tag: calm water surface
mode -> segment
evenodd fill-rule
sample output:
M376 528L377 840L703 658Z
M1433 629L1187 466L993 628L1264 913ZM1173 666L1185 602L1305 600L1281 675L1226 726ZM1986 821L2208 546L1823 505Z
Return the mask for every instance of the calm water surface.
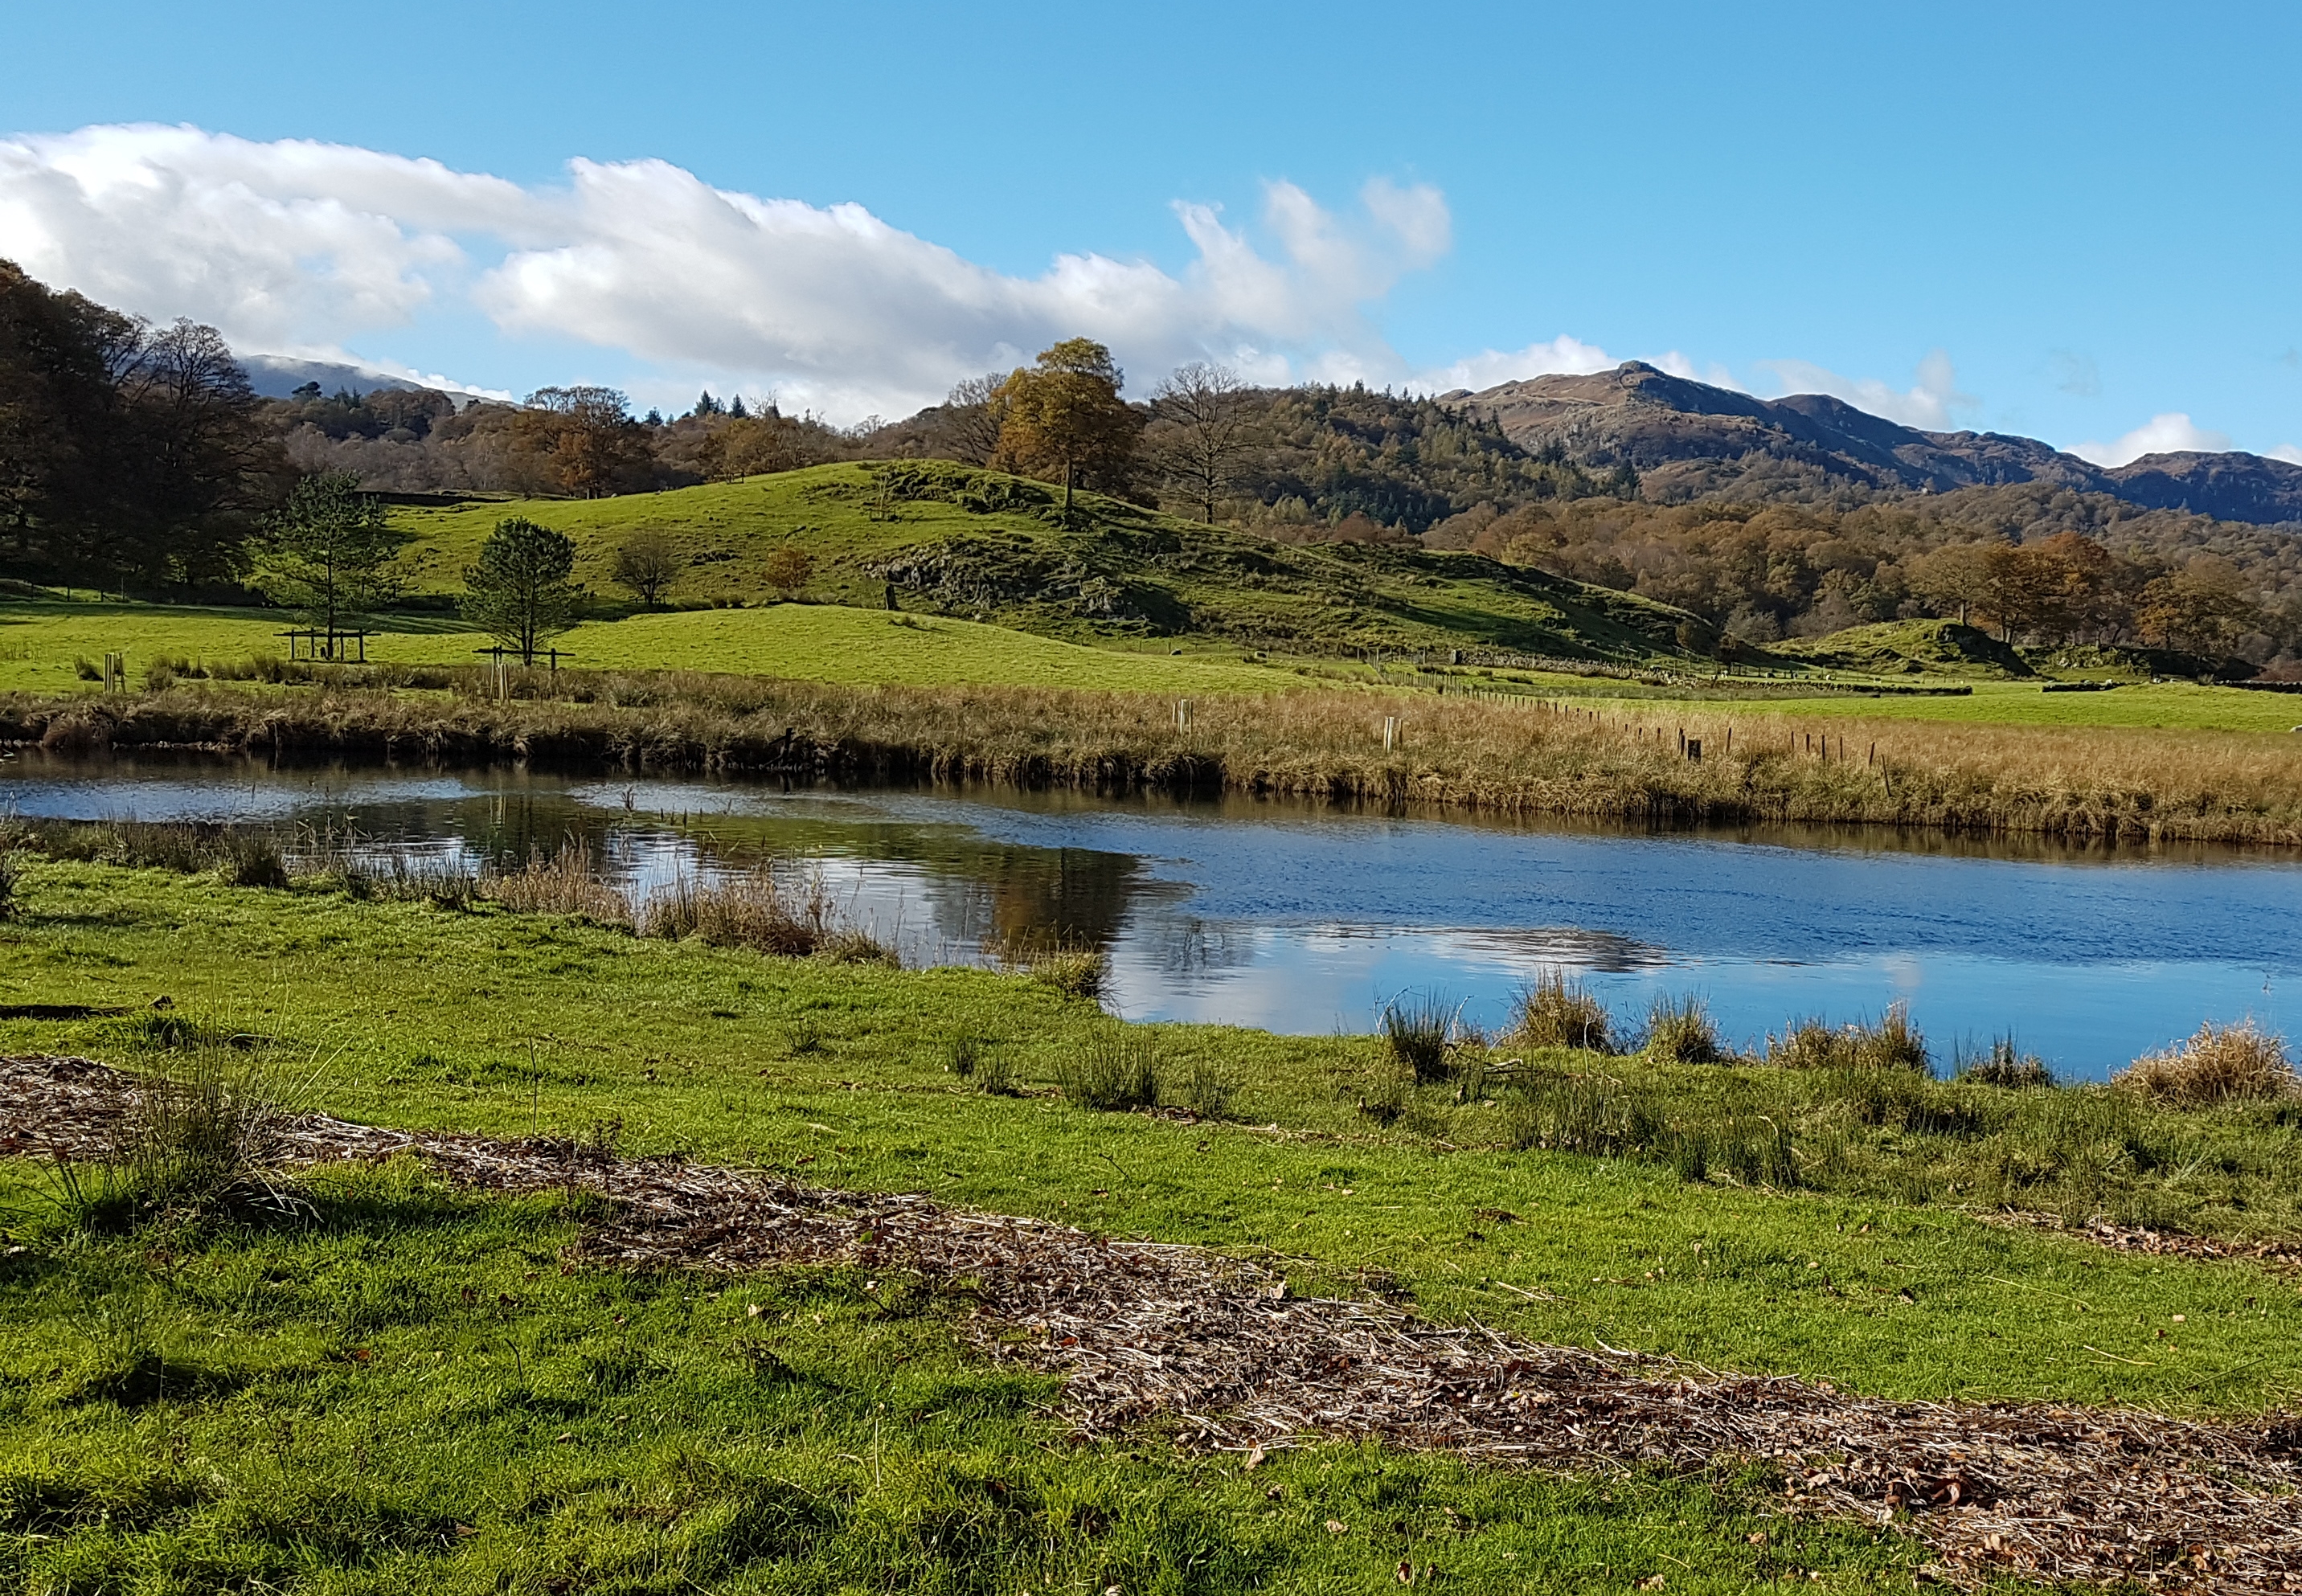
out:
M1953 1050L2008 1032L2066 1073L2097 1075L2213 1018L2281 1023L2286 986L2302 972L2302 862L2218 849L2105 852L1907 839L1863 832L1643 833L1407 817L1249 800L1112 800L994 791L794 790L700 779L565 777L515 771L268 768L248 763L55 762L27 755L0 766L0 806L28 816L226 819L354 828L377 846L503 861L581 835L618 879L640 887L775 859L808 861L853 913L915 962L983 962L987 940L1054 935L1101 946L1112 958L1112 1004L1132 1018L1218 1021L1295 1032L1368 1029L1383 1002L1403 993L1441 994L1476 1023L1500 1022L1515 989L1550 969L1578 974L1626 1017L1665 993L1703 996L1730 1038L1751 1041L1799 1016L1854 1021L1903 1000L1945 1064Z

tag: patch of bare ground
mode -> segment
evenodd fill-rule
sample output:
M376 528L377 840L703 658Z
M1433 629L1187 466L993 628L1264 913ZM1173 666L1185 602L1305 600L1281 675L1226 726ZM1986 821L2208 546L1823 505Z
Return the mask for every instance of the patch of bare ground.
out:
M2210 1237L2121 1224L2099 1216L2074 1224L2054 1214L2021 1211L2006 1211L1977 1214L1992 1222L2061 1233L2116 1251L2213 1261L2248 1262L2280 1269L2302 1269L2302 1243L2288 1240L2246 1240Z
M1477 1324L1443 1328L1387 1304L1291 1298L1284 1279L1262 1267L1196 1247L1111 1239L1037 1220L963 1212L920 1197L820 1190L671 1158L626 1159L576 1142L397 1131L306 1115L284 1128L290 1161L421 1159L454 1185L481 1192L592 1191L609 1200L609 1214L574 1246L571 1262L612 1267L747 1272L794 1264L851 1265L894 1278L908 1274L971 1304L962 1331L987 1356L1019 1360L1064 1377L1066 1418L1087 1438L1155 1424L1188 1444L1259 1456L1313 1438L1370 1438L1398 1448L1451 1449L1483 1461L1565 1469L1699 1471L1756 1460L1779 1472L1790 1511L1898 1523L1937 1552L1936 1576L1968 1587L2003 1578L2251 1592L2302 1592L2302 1419L2282 1415L2246 1425L2071 1407L1891 1401L1845 1394L1824 1383L1729 1374L1628 1353L1523 1342ZM134 1089L132 1078L85 1059L0 1057L0 1155L101 1157Z

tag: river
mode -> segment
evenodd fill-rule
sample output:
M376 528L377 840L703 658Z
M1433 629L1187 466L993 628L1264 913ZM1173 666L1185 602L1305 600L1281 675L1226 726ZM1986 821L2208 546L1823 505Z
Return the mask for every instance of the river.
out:
M1095 797L994 790L836 790L656 777L591 778L511 770L283 767L222 760L63 761L26 753L0 766L0 807L25 816L230 821L355 830L373 846L505 862L575 835L589 840L607 875L643 891L674 878L781 860L819 871L851 913L914 963L987 962L987 943L1052 937L1103 948L1111 961L1110 1007L1133 1019L1219 1021L1298 1033L1370 1029L1384 1003L1403 995L1441 996L1472 1023L1500 1028L1516 989L1548 970L1577 975L1627 1021L1659 995L1699 995L1728 1039L1745 1046L1809 1015L1843 1024L1905 1002L1945 1069L1957 1052L2008 1034L2067 1076L2096 1077L2213 1019L2279 1024L2285 983L2302 975L2302 860L2209 847L2099 850L1855 831L1666 832L1378 813L1290 801Z

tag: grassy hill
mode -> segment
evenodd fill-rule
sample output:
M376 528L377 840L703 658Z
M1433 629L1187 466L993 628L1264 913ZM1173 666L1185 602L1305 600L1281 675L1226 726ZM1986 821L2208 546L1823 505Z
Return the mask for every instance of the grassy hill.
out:
M1770 654L1832 669L1880 676L1927 674L1962 677L2003 678L2029 676L2035 673L2016 651L1976 627L1954 620L1919 619L1856 626L1819 638L1788 641L1769 646Z
M1255 649L1307 654L1466 648L1594 658L1640 659L1677 651L1676 630L1692 617L1666 605L1472 555L1370 545L1288 546L1088 495L1064 525L1054 491L1044 484L937 461L885 466L849 463L687 489L593 500L517 500L397 510L398 524L416 536L407 556L421 591L449 592L498 519L519 514L569 533L579 544L579 577L607 595L618 546L642 531L668 536L686 564L672 601L681 607L757 603L773 595L763 568L774 550L795 546L815 560L810 596L878 609L891 583L903 607L1082 642L1198 636Z

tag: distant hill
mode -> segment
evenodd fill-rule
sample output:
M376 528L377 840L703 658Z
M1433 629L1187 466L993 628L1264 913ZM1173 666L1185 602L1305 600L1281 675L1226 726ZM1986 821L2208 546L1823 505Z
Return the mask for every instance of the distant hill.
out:
M1531 454L1553 449L1590 471L1627 466L1638 472L1643 496L1665 504L1703 499L1853 503L1878 498L2035 483L2111 496L2129 504L2262 525L2302 522L2302 466L2245 453L2152 455L2116 468L2102 467L2032 439L1991 433L1934 433L1908 428L1826 395L1796 395L1772 401L1676 376L1632 361L1605 374L1546 375L1474 392L1460 390L1441 398L1500 426L1505 435Z

